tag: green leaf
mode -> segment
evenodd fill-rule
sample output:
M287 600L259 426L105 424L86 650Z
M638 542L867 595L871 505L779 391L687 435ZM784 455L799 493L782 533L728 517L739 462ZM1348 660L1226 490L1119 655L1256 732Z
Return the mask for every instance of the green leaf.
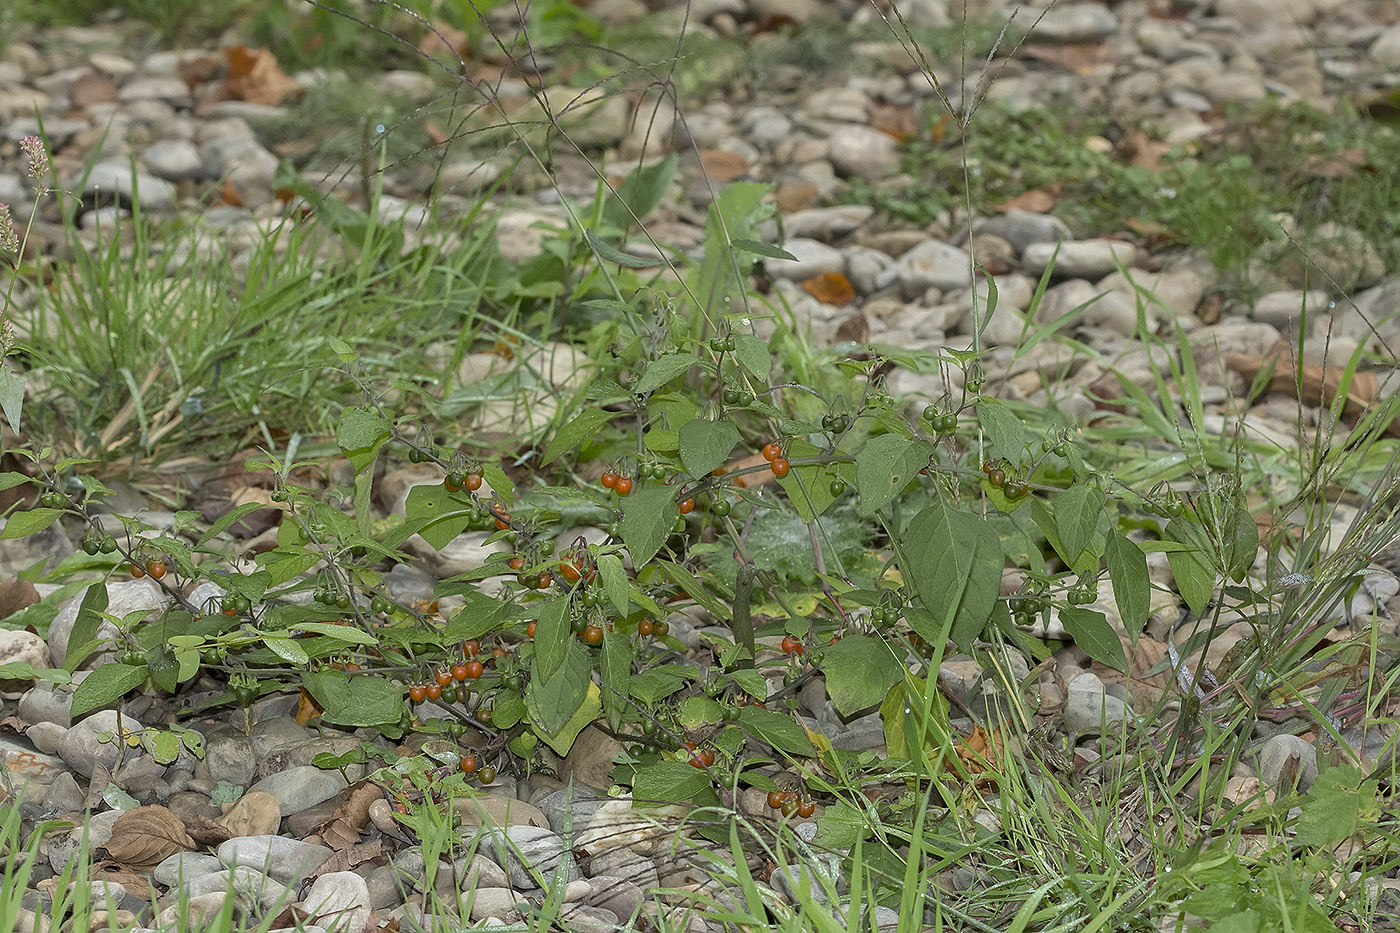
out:
M752 706L740 708L738 722L747 732L781 752L798 756L810 757L816 754L805 730L793 719L791 715Z
M419 529L418 534L434 548L440 550L462 533L472 521L474 510L466 507L466 503L440 485L418 484L410 489L406 502L406 517L411 521L429 520L428 524Z
M518 693L507 691L498 691L495 696L492 707L492 727L496 729L507 730L512 728L523 719L526 712L526 705L523 696Z
M103 614L108 607L108 592L104 583L99 582L90 586L82 598L77 615L70 633L68 644L70 649L65 658L64 667L70 672L75 671L87 660L90 650L83 650L83 646L95 646L98 631L103 619Z
M590 248L594 251L600 261L612 263L624 268L647 268L666 264L663 259L652 256L640 256L622 252L598 236L592 231L587 231L585 235Z
M798 261L797 257L779 246L768 244L758 240L749 238L738 238L731 240L731 245L737 249L767 258Z
M741 669L728 672L727 676L749 696L761 701L766 701L768 694L768 682L761 672L751 669Z
M660 701L673 694L685 684L689 674L685 669L669 666L655 668L635 674L631 680L631 695L640 702L649 705Z
M3 411L13 433L19 434L21 430L21 418L25 387L25 375L8 366L0 366L0 411Z
M331 667L316 672L306 671L301 672L301 682L323 710L322 719L328 723L355 727L383 725L400 721L404 707L404 691L401 685L381 677L357 673L353 678Z
M911 521L902 538L908 573L905 578L913 580L923 605L941 623L951 615L953 622L948 636L966 651L984 628L1000 593L1001 576L1004 559L999 538L992 526L979 516L939 503L924 510Z
M388 420L378 413L357 407L344 410L337 432L337 444L351 462L357 472L372 462L380 447L389 438L390 428Z
M21 485L35 482L32 478L22 473L14 472L4 472L0 474L0 491L12 488Z
M639 166L613 191L606 197L601 214L603 223L625 231L643 219L659 206L674 179L678 164L678 156L673 153L654 164Z
M690 476L697 479L707 477L712 471L726 462L735 446L741 439L739 429L729 420L712 421L702 418L696 418L683 425L679 431L679 452L683 465Z
M552 675L542 676L536 671L526 688L526 707L532 722L540 736L547 741L558 736L560 730L576 715L587 696L592 663L588 650L574 638L566 638L564 658ZM601 706L600 701L593 711L595 718Z
M1173 550L1166 553L1178 591L1192 611L1199 615L1203 612L1214 591L1216 580L1215 572L1201 552L1195 548L1191 539L1190 530L1182 519L1173 519L1163 531L1163 536L1168 541L1191 546L1190 550Z
M1375 780L1365 779L1361 770L1351 765L1340 765L1323 770L1306 795L1298 821L1295 839L1297 844L1330 848L1376 822L1380 814L1376 797L1378 785Z
M917 472L928 465L933 449L931 444L921 438L908 438L898 435L886 434L870 438L856 455L856 488L860 495L860 508L867 514L874 512L893 501Z
M1127 538L1119 533L1112 533L1107 538L1106 560L1109 577L1112 582L1115 602L1125 629L1134 640L1147 623L1150 608L1150 582L1145 553Z
M691 369L700 362L696 355L685 353L664 354L647 364L634 389L637 394L655 391Z
M309 664L310 659L305 650L294 640L290 638L277 636L264 636L262 643L281 659L297 666Z
M1259 546L1259 536L1258 527L1252 515L1242 505L1235 509L1233 521L1228 530L1226 573L1236 582L1242 582L1253 567Z
M48 528L62 516L64 510L40 507L11 513L5 520L3 531L0 531L0 539L12 539L26 537ZM0 372L8 368L0 366Z
M74 720L117 701L128 692L145 682L148 673L146 665L135 666L117 663L107 663L90 673L76 688L71 703L71 714Z
M619 413L600 408L587 408L563 424L557 434L552 438L543 455L542 465L548 465L596 435L600 429Z
M674 489L657 482L643 484L622 501L622 535L634 567L640 569L658 552L668 536L679 510L673 499Z
M772 369L772 356L766 341L756 335L748 334L735 335L735 357L746 370L763 382L768 382Z
M262 503L250 502L235 507L222 515L201 535L195 545L196 549L205 545L208 541L221 534L244 517L252 513L269 507Z
M553 676L565 659L567 646L575 641L570 636L568 616L568 599L560 597L550 601L541 608L536 624L536 636L534 640L533 678L539 680L547 679Z
M161 644L150 649L145 653L146 666L155 685L167 693L173 693L178 686L180 665L174 650L167 644Z
M766 200L772 189L770 185L748 182L736 182L725 186L710 206L707 217L704 256L698 267L691 272L692 288L702 305L702 312L712 320L728 312L732 301L740 294L747 271L730 246L729 238L751 238L757 235L758 226L775 213L775 207Z
M672 803L689 801L709 787L709 776L702 770L683 762L659 761L637 767L633 783L633 798L640 802Z
M653 565L660 567L672 581L678 585L698 604L718 618L725 618L729 613L729 609L722 602L709 592L708 588L697 576L681 565L670 561L658 561Z
M369 645L377 645L377 638L350 625L334 625L329 623L310 621L296 623L296 628L304 631L317 633L348 644Z
M983 397L977 403L977 414L979 423L989 438L996 453L1019 467L1024 461L1026 449L1025 432L1021 419L1012 412L1001 402L993 398Z
M62 669L54 669L36 668L26 662L8 662L0 665L0 680L16 680L36 678L55 683L72 683L72 673Z
M1121 642L1103 612L1076 607L1060 607L1059 617L1067 632L1073 637L1075 644L1092 658L1119 671L1127 672L1127 661Z
M615 731L620 725L622 713L627 709L630 690L632 650L627 636L611 629L605 629L600 661L600 672L603 683L602 698L602 707ZM496 722L496 728L503 728Z
M630 606L628 579L621 559L614 554L603 554L598 557L597 564L604 591L615 609L622 615L627 615Z
M1106 497L1102 490L1095 485L1082 484L1071 487L1055 497L1054 510L1056 529L1063 549L1061 555L1067 563L1073 565L1090 542L1100 519L1104 513Z
M904 674L904 667L880 638L866 635L848 635L826 649L822 666L825 673L827 692L841 716L848 716L879 704L888 692L890 687L901 680Z

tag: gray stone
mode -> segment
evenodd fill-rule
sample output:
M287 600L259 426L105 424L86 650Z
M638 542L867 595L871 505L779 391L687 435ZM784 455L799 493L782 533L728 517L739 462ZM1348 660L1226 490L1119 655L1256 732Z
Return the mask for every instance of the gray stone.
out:
M840 251L819 241L803 237L795 237L787 240L781 247L797 258L795 262L787 259L769 258L764 260L766 272L774 278L802 281L822 274L844 272L845 258Z
M1368 50L1371 57L1380 64L1391 69L1400 69L1400 24L1384 30L1371 45Z
M497 920L509 923L518 921L521 917L521 908L527 908L528 901L510 889L504 888L477 888L471 895L470 918L475 921Z
M122 581L109 581L106 585L108 600L107 613L121 618L138 611L154 612L165 608L170 601L159 586L148 578L138 580ZM68 641L87 590L85 590L61 606L50 626L48 636L49 649L55 665L64 665L67 659ZM105 620L98 626L97 639L115 639L118 635L116 627ZM111 660L111 650L97 651L83 666L88 670L101 661Z
M176 205L174 188L165 180L138 170L134 172L130 164L122 160L105 160L94 165L83 182L81 193L84 198L94 198L100 204L115 197L123 206L139 200L142 209L156 211L172 210Z
M219 891L206 893L165 908L156 916L155 927L162 929L202 929L213 925L214 918L220 914L229 898L228 892ZM234 911L235 923L242 916L243 911L236 906Z
M257 870L243 865L228 869L221 869L184 880L183 889L188 895L193 897L212 892L231 890L242 899L248 902L256 902L262 910L280 909L291 905L293 898L288 887Z
M871 127L859 124L845 124L834 129L829 139L829 157L832 164L841 176L875 180L886 178L898 172L900 168L900 155L897 142L894 137Z
M310 808L335 796L345 785L344 778L336 772L330 772L308 765L291 768L265 777L249 788L249 792L256 791L267 793L277 799L283 818Z
M53 783L60 775L69 772L64 760L54 755L38 752L26 741L0 734L0 763L15 790L21 793L29 782L47 787Z
M512 885L519 888L536 887L535 872L548 883L555 872L562 864L566 866L566 881L578 879L579 873L572 859L567 857L562 837L546 828L527 826L511 826L503 830L483 830L485 842L481 850L507 871Z
M169 856L157 865L151 875L157 883L170 887L222 870L223 866L215 856L192 852L179 852Z
M204 756L195 766L195 775L216 781L222 781L244 788L252 782L257 768L257 760L254 755L252 742L248 736L230 727L224 727L221 731L205 737Z
M957 288L971 287L973 280L971 258L966 251L937 239L928 239L908 250L896 261L897 276L902 293L906 299L912 300L922 297L930 287L946 291Z
M1271 325L1263 322L1234 319L1222 321L1218 324L1201 327L1191 332L1188 338L1198 370L1202 372L1203 377L1212 376L1218 378L1217 373L1224 365L1223 361L1228 354L1239 354L1247 356L1267 356L1281 339L1279 331Z
M839 861L830 857L825 864L809 865L797 864L779 866L772 871L769 882L776 893L790 904L797 905L805 902L802 893L805 888L809 897L820 904L833 902L832 891L839 896L845 887L840 871Z
M1254 304L1252 315L1253 319L1267 323L1282 331L1288 330L1297 333L1304 314L1315 319L1321 316L1325 319L1330 316L1330 300L1326 291L1293 289L1273 292L1262 295Z
M220 862L227 867L242 865L264 871L268 876L287 884L303 878L333 854L330 848L280 836L268 835L237 837L220 844L216 853Z
M1132 715L1124 701L1107 693L1102 682L1092 674L1083 674L1068 685L1068 691L1062 715L1069 730L1075 735L1096 735L1102 732L1114 733L1124 724L1131 721Z
M258 719L255 723L250 734L254 756L260 760L268 758L275 752L288 747L298 745L314 738L314 733L298 723L290 716L274 716Z
M342 933L363 933L368 925L372 912L369 888L364 878L352 871L329 872L318 877L301 903L301 907L310 917L311 921L327 930Z
M147 148L142 154L142 161L152 175L172 182L201 177L203 165L198 149L190 141L181 139L158 142Z
M1100 3L1071 3L1052 6L1036 21L1030 35L1030 41L1037 42L1063 44L1092 43L1106 38L1117 32L1119 25L1117 16Z
M198 147L204 176L233 183L245 205L254 206L271 200L278 159L255 139L231 135L208 140Z
M580 933L613 933L618 929L619 915L609 909L582 904L567 904L560 913L560 921L563 929Z
M1296 772L1297 790L1306 792L1316 780L1319 772L1316 748L1299 736L1287 734L1277 734L1265 741L1259 751L1258 775L1268 787L1277 791L1285 791L1289 789L1281 786L1285 769L1296 758Z
M861 227L874 214L874 208L867 205L852 204L802 210L785 215L783 219L784 232L789 237L813 238L828 241L847 235Z
M51 666L49 651L44 639L35 633L21 630L10 630L0 629L0 665L11 663L25 663L36 669L46 669ZM8 679L0 678L0 691L7 692L26 690L36 682L31 678Z
M17 710L20 719L32 724L44 723L57 725L66 729L71 723L71 705L74 685L57 685L44 681L37 681L19 700Z
M588 895L583 900L584 904L609 910L624 922L639 917L646 900L645 890L634 882L610 877L603 883L592 884Z
M131 731L138 731L143 728L141 723L129 716L119 716L117 711L108 709L95 712L70 728L60 742L59 755L73 771L91 779L96 767L100 765L110 771L115 768L125 749L129 757L134 757L139 753L126 747L116 733L121 728ZM111 738L104 742L99 738L99 734L110 734Z
M1058 243L1037 243L1029 245L1022 253L1022 262L1028 272L1038 274L1053 265L1053 274L1060 278L1076 278L1097 279L1112 273L1120 266L1131 267L1137 258L1137 248L1131 243L1102 239L1088 240L1068 240Z

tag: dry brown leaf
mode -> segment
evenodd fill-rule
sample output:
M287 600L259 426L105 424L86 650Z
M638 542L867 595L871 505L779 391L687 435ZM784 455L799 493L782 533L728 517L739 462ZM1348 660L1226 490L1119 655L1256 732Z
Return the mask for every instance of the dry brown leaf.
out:
M1305 365L1297 369L1290 355L1283 345L1267 356L1236 354L1225 354L1225 364L1251 383L1260 372L1272 367L1268 390L1288 393L1306 404L1317 404L1321 400L1330 406L1342 388L1343 368ZM1356 372L1346 390L1343 412L1350 417L1360 415L1368 409L1381 387L1375 374L1368 372ZM1386 433L1392 436L1400 436L1400 415L1386 427Z
M918 126L913 106L890 105L877 105L871 109L870 126L903 142L917 134Z
M236 185L230 180L226 180L220 185L219 194L219 199L220 203L226 206L237 208L245 207L245 205Z
M1048 45L1028 43L1022 47L1023 54L1030 59L1063 66L1079 74L1088 74L1108 59L1109 49L1104 43L1061 45Z
M229 828L201 815L194 814L183 820L186 831L193 840L199 845L213 847L235 837L235 833Z
M855 301L856 293L850 281L840 272L829 272L806 280L801 283L804 290L823 303L841 306Z
M362 863L380 857L383 853L383 838L377 838L339 850L323 862L312 872L311 877L317 877L323 874L350 870ZM330 844L328 840L325 844Z
M1315 177L1333 179L1346 178L1355 174L1358 169L1370 168L1368 153L1364 148L1352 148L1328 153L1327 155L1313 154L1304 159L1302 167L1304 171Z
M1138 130L1130 134L1121 141L1118 148L1120 157L1130 165L1155 172L1160 170L1162 157L1171 149L1170 145L1161 140L1152 139L1145 132Z
M858 311L839 325L834 335L834 343L848 342L864 344L869 340L869 323L863 314Z
M816 201L820 193L816 185L806 182L787 182L779 185L775 196L778 208L783 213L790 213L812 206Z
M357 843L364 827L369 821L369 808L374 801L382 797L383 791L376 785L362 782L351 789L348 800L334 811L330 817L315 830L322 838L324 843L339 852L349 849Z
M170 855L195 848L196 844L186 830L182 821L164 806L152 805L137 807L122 813L115 822L111 838L104 848L117 861L132 868L153 867Z
M100 862L93 865L91 877L93 882L106 881L121 884L128 894L133 895L142 900L150 900L152 891L149 881L144 877L134 872L125 869L116 863L108 862Z
M229 74L224 85L224 91L231 98L264 105L275 106L292 97L301 93L303 89L282 71L273 53L265 48L255 49L239 45L224 49L229 65Z
M6 618L38 602L40 598L32 581L12 578L0 582L0 619Z
M1036 188L1027 191L995 206L995 210L1005 212L1013 208L1034 213L1047 213L1057 205L1059 200L1059 193L1050 189Z
M295 719L298 724L305 726L314 718L318 718L322 715L323 710L305 687L301 687Z
M465 31L444 24L434 26L419 43L418 48L425 58L436 59L450 68L458 65L468 57L470 50L470 39Z
M748 160L741 155L725 150L711 149L700 152L701 165L706 175L715 182L726 182L731 181L749 172Z
M988 732L980 725L975 725L972 732L966 738L960 738L955 748L957 756L970 774L975 775L996 770L1004 751L1004 738L999 729Z

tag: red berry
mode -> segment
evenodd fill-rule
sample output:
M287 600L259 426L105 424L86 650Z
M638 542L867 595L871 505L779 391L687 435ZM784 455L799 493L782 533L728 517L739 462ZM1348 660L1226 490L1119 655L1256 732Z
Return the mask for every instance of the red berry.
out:
M155 559L148 561L145 565L145 570L148 575L154 579L160 580L165 574L167 569L166 563L162 560Z
M610 489L615 488L619 479L618 474L610 470L603 473L599 481L604 488Z
M479 652L480 648L479 642L475 639L470 639L462 644L462 650L465 656L469 658L475 658Z
M484 669L483 663L478 660L474 659L466 662L461 666L464 668L464 679L476 679L482 676Z
M436 700L442 698L443 688L439 683L431 683L425 686L425 692L427 699Z
M409 687L408 695L411 701L415 703L421 703L426 697L427 690L425 685L420 684L416 684Z
M594 646L601 644L604 637L604 633L602 628L596 625L588 625L584 630L582 634L582 638L585 643L589 645Z
M468 491L477 491L482 485L482 474L474 472L469 472L464 476L463 484Z
M129 567L129 573L134 578L140 578L145 576L146 571L140 564L132 563Z
M764 459L771 463L781 455L781 446L775 442L770 442L762 448L761 453Z
M643 619L638 624L637 630L639 635L648 636L654 634L655 626L651 620Z
M774 790L767 793L767 804L770 809L776 810L781 808L786 798L786 794L778 790Z
M694 510L695 506L695 502L694 498L687 498L679 503L679 509L682 514L688 514Z
M435 674L435 678L437 685L446 686L452 682L453 678L450 670L445 669L439 671Z
M452 680L460 682L468 679L467 665L464 661L453 665L451 672Z
M804 819L809 818L815 813L815 805L810 801L803 801L799 803L797 810L797 815Z
M780 457L776 457L771 463L771 468L774 475L778 477L785 477L790 471L790 463L786 458Z
M508 566L509 566L511 570L519 572L524 569L525 563L524 558L519 556L510 558Z
M495 526L497 530L507 530L510 526L510 517L508 513L498 513L495 518Z
M581 574L574 564L568 561L564 561L560 563L559 573L570 584L578 582L581 578Z
M619 496L625 497L629 495L633 488L634 482L631 477L619 477L616 484L615 489Z
M462 755L459 760L459 767L462 772L468 774L472 774L476 772L478 767L478 762L475 755L467 754L469 755Z

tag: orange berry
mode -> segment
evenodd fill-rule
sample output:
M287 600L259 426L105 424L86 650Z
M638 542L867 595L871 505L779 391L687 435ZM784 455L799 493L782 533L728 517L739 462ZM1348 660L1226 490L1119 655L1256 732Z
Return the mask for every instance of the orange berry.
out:
M604 488L611 489L615 488L619 479L618 473L608 470L601 475L599 482Z
M464 476L463 484L468 491L477 491L482 485L482 474L474 472L469 472Z
M470 639L462 644L462 651L467 658L475 658L480 650L480 645L478 640L474 639Z
M509 566L511 570L519 572L524 569L525 563L524 558L519 556L510 558L508 566Z
M530 621L526 627L526 633L528 638L532 639L535 637L536 623L535 621Z
M476 755L462 755L459 760L459 767L462 772L468 774L476 773L478 766Z
M409 687L408 695L411 701L415 703L421 703L426 697L426 686L421 684L416 684Z
M617 481L615 489L619 496L625 497L629 495L633 488L634 482L632 478L628 477L620 477Z
M129 573L134 578L140 578L145 576L146 572L144 568L140 565L133 562L129 567Z
M485 667L481 661L473 659L464 663L464 679L476 679L482 676Z
M453 681L453 676L451 670L446 669L438 671L435 675L435 679L437 684L445 687Z
M564 561L560 563L559 573L570 584L578 582L581 578L581 574L574 564L568 561Z
M425 686L425 694L427 699L434 700L441 699L443 688L439 683L431 683Z
M694 498L687 498L679 503L679 509L682 514L688 514L694 510L695 506L695 502Z
M451 675L453 680L459 682L468 679L467 666L466 662L460 662L452 666Z
M790 463L786 458L778 457L771 462L771 468L774 475L778 477L785 477L790 471Z
M781 446L775 442L770 442L762 448L761 453L764 459L771 463L781 455Z
M167 568L166 563L162 560L154 559L149 561L145 565L146 573L154 579L160 580L165 575Z

